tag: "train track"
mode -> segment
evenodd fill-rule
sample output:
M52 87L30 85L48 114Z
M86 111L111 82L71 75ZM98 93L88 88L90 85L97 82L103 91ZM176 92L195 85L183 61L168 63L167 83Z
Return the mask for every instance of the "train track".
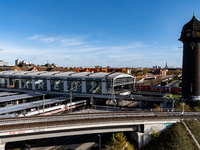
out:
M162 119L174 119L180 118L188 119L196 117L194 118L200 118L200 113L199 115L195 115L191 112L184 116L182 116L180 112L176 112L172 113L171 112L165 113L161 113L153 112L155 113L149 112L142 112L138 113L134 112L111 112L109 113L97 113L71 114L63 115L43 116L18 118L0 119L0 131L11 130L16 129L14 130L19 130L27 128L41 128L45 127L62 126L66 126L82 124L109 122L132 121L152 120L157 119L155 120Z
M40 123L44 122L61 121L65 120L67 121L85 119L102 118L114 118L129 117L146 116L156 116L151 112L150 111L147 115L145 112L145 116L143 112L138 113L134 112L107 112L105 113L90 113L72 114L59 115L43 116L26 117L16 118L8 118L0 119L0 126L5 125L20 124L33 123L40 122Z
M164 117L148 116L150 117L144 116L145 117L139 116L141 117L124 117L106 118L102 118L84 119L66 120L55 121L47 122L38 122L30 123L12 124L8 125L0 126L0 131L11 130L17 130L37 128L49 128L61 126L72 126L82 124L80 125L87 124L94 124L107 123L122 122L138 121L149 120L151 121L155 119L157 120L160 119L178 119L172 116L170 118L168 117Z

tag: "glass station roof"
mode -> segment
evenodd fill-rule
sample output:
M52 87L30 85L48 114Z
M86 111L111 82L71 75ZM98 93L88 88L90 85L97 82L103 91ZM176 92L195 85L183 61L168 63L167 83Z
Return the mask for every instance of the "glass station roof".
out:
M39 71L35 72L31 71L4 71L0 72L0 77L10 77L8 76L24 77L28 76L35 77L55 77L78 78L113 78L113 79L117 78L130 77L134 78L133 76L128 74L115 72L116 73L108 73L100 72L96 73L86 72L82 72L78 73L74 72L57 72Z

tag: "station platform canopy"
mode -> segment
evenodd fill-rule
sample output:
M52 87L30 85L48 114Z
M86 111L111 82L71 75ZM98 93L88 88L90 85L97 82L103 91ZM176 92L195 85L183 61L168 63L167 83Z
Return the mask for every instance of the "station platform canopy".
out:
M61 102L68 100L70 98L62 97L57 97L59 98L45 99L43 102L43 100L31 102L29 103L24 103L16 105L9 106L3 107L0 109L0 114L4 114L18 111L23 110L30 109L28 108L33 108L41 106L43 106L43 104L47 105Z
M6 92L0 92L0 97L9 96L13 95L17 95L19 93Z
M5 102L7 102L17 100L31 98L41 96L45 94L37 93L27 93L29 94L24 94L14 95L12 96L0 97L0 103Z
M31 71L4 71L0 72L0 77L8 77L10 76L15 77L13 76L20 77L18 76L23 77L33 76L36 77L58 77L77 78L106 78L112 78L114 79L124 77L132 77L134 76L124 73L118 73L120 72L110 73L100 72L96 73L86 72L78 72L80 73L74 72L57 72L39 71L35 72Z

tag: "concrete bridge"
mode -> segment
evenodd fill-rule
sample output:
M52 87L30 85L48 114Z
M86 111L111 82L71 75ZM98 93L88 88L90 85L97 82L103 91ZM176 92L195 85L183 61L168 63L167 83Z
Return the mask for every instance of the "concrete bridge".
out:
M132 131L132 135L134 139L138 142L138 147L140 148L148 142L151 138L151 134L156 131L160 131L164 130L168 127L174 123L179 122L181 118L181 113L178 112L173 114L171 113L163 113L159 115L155 113L147 112L149 113L135 113L122 112L118 113L113 113L91 114L73 115L38 117L32 117L12 119L4 119L0 120L0 150L4 150L6 142L11 142L38 139L56 137L65 136L95 133L115 132ZM188 114L188 116L194 116L194 114Z

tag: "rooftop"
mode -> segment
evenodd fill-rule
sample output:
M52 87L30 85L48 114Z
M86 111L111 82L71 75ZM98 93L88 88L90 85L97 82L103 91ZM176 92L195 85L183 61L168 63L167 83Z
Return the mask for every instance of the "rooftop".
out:
M35 72L29 71L4 71L0 72L0 77L3 76L5 77L6 76L28 77L32 76L39 77L57 77L78 78L109 78L128 77L132 77L133 79L133 76L125 73L117 73L119 72L112 73L96 72L98 73L84 72L79 72L81 73L73 72L56 72L40 71Z
M195 14L192 19L186 24L183 26L180 39L178 40L183 41L184 39L199 38L200 38L200 21L196 19Z

